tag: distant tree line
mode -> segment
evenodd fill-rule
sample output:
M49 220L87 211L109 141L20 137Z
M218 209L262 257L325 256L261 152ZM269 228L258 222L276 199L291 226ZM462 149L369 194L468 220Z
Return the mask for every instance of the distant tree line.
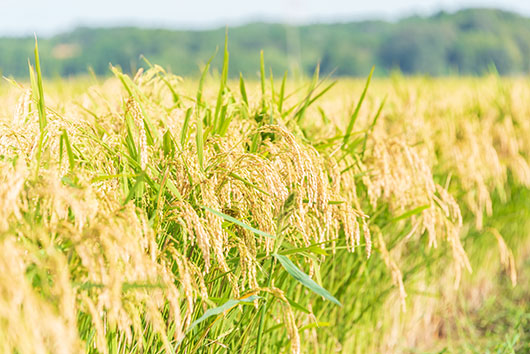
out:
M382 21L368 21L334 24L318 24L299 26L257 23L229 29L230 73L235 76L240 72L247 76L256 77L259 66L259 51L264 50L266 64L276 76L289 69L310 75L319 62L322 74L332 73L337 76L366 76L372 65L376 65L378 75L386 75L396 69L406 74L424 74L436 76L456 74L477 75L496 69L501 75L524 74L530 73L530 19L513 13L492 9L470 9L452 13L441 12L429 17L409 17L394 23ZM211 57L217 47L222 48L226 29L199 31L188 31L130 28L81 28L49 38L40 39L39 44L44 71L47 76L68 76L87 73L89 68L98 75L109 75L109 63L120 66L125 72L132 72L145 64L141 55L181 76L199 75L199 64L204 63ZM32 57L33 38L0 38L0 71L4 76L27 77L27 59ZM219 68L223 56L219 52L213 62L213 67Z

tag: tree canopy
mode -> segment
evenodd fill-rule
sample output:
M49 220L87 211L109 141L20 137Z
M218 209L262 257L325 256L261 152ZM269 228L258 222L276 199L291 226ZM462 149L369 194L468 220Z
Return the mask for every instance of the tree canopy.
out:
M428 17L408 17L396 22L374 21L296 26L275 24L255 23L229 29L230 72L234 77L240 73L255 78L259 64L259 51L264 50L266 63L277 76L289 69L310 74L319 62L322 74L332 73L338 76L365 76L374 64L377 68L376 75L386 75L395 69L407 74L447 75L452 74L479 75L495 68L501 75L525 74L530 72L530 19L514 13L492 9L469 9L451 13L441 12ZM119 66L127 73L146 65L141 56L182 76L199 75L199 65L209 59L217 47L222 48L226 29L194 31L121 27L117 28L78 28L70 32L38 40L46 76L68 76L86 73L90 68L98 75L109 75L109 63ZM6 76L23 77L27 76L27 58L32 57L33 37L0 38L0 72ZM218 69L223 58L220 54L214 59L213 67Z

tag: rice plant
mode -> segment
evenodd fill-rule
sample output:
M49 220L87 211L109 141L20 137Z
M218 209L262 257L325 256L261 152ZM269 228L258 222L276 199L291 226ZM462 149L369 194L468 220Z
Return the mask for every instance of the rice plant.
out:
M29 66L30 84L9 81L0 98L0 350L6 353L69 353L312 352L406 352L414 348L431 349L458 342L458 333L440 332L440 325L457 325L442 317L443 310L464 294L491 292L493 276L500 271L514 286L530 249L528 234L528 199L516 200L530 188L528 99L530 94L526 81L493 77L474 79L372 79L373 69L365 82L319 78L318 72L299 88L285 77L279 82L268 76L262 55L260 82L228 79L229 51L225 42L221 74L212 76L206 63L199 81L188 81L150 63L132 77L112 66L113 78L95 84L89 80L43 81L36 46L34 63ZM508 225L500 211L511 206L523 209Z

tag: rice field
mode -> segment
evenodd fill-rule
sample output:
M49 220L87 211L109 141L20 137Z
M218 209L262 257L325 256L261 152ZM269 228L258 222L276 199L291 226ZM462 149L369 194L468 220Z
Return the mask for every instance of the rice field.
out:
M530 350L529 270L530 234L530 81L526 78L415 78L403 77L332 80L316 76L303 80L272 77L262 60L259 81L228 79L228 52L225 47L223 70L211 73L207 64L199 80L181 78L155 65L131 77L112 67L113 78L84 78L43 81L37 54L27 82L3 81L0 88L0 353L311 353L524 352Z

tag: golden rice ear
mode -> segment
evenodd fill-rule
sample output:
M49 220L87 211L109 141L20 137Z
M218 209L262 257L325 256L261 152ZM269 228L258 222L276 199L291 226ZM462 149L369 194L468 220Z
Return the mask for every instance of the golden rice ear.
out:
M494 235L497 240L498 244L500 260L501 264L509 275L513 287L517 286L517 271L515 265L515 261L512 250L508 246L504 240L504 239L497 229L493 228L489 228L488 231Z
M409 213L415 210L420 210L420 213L412 214L413 227L411 233L405 238L410 238L414 233L419 234L427 232L430 247L437 247L439 239L447 241L451 248L458 275L463 267L471 272L471 266L460 240L460 231L462 227L462 219L460 207L445 189L434 182L431 169L414 148L402 141L394 139L385 139L381 137L374 143L374 156L366 161L366 167L374 172L363 177L363 183L366 185L372 206L376 206L382 202L387 204L392 212L397 216Z
M381 253L383 259L387 267L391 272L392 279L395 285L399 291L399 296L401 304L401 308L403 312L406 312L406 300L407 294L404 286L402 273L398 266L394 260L391 256L389 251L387 250L386 245L384 241L382 233L378 230L377 234L378 236L378 247Z
M192 245L196 242L202 253L203 259L205 263L205 272L208 272L211 264L210 255L211 241L210 234L207 232L203 222L191 205L183 201L175 203L175 210L178 211L178 218L184 222L183 226L186 228L189 241Z
M32 93L31 89L26 89L22 95L20 96L15 110L13 116L12 125L17 126L25 123L30 113L30 108Z
M366 254L367 258L370 258L372 250L371 232L370 231L366 218L363 218L363 232L364 238L366 245Z
M287 332L288 337L290 341L290 350L292 354L299 354L301 351L300 335L299 334L294 313L292 308L287 299L284 292L280 289L275 287L270 287L268 288L258 288L257 290L269 293L279 300L281 305L283 317L283 322Z
M2 316L0 323L0 348L7 353L15 352L26 353L44 353L52 349L58 353L67 353L73 350L82 351L82 344L75 327L76 317L76 309L69 306L69 300L74 296L70 283L63 278L57 280L61 283L48 290L50 295L58 295L59 304L52 304L35 288L25 273L30 265L41 266L41 262L51 261L56 266L62 262L56 257L65 257L61 254L54 255L48 260L42 260L35 264L33 255L29 254L28 249L19 244L12 236L0 240L0 265L3 270L0 275L0 312ZM68 271L66 269L62 269L58 272Z
M125 114L129 113L133 119L133 121L138 131L139 136L138 137L139 142L138 143L139 147L140 159L140 165L143 171L145 170L147 162L148 157L147 152L147 141L146 132L144 124L144 118L140 108L138 104L132 96L127 101Z
M0 232L4 232L8 230L12 220L18 220L23 216L20 209L22 206L20 195L23 191L24 185L29 172L23 161L19 158L15 165L6 161L0 161Z

